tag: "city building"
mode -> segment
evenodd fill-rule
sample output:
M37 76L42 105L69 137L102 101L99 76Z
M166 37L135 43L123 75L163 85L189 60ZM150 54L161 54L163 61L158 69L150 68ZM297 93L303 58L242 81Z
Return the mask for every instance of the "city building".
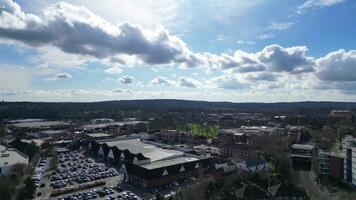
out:
M331 117L340 118L345 118L350 119L352 116L352 112L347 110L332 110L330 114Z
M230 158L234 160L243 160L248 159L256 155L256 147L248 144L243 143L240 143L236 144L231 144L223 145L221 148L221 155L226 158Z
M325 175L330 176L335 178L344 179L347 173L346 172L347 167L345 166L346 164L346 156L344 152L338 149L333 150L329 151L320 150L318 154L319 168L319 172L321 175Z
M162 142L171 144L178 143L198 144L206 144L207 142L207 138L202 136L196 136L186 132L180 132L176 130L168 130L166 131L165 131L155 134L154 139L162 141Z
M27 165L29 162L29 158L24 154L12 148L8 148L5 146L0 145L0 153L1 151L0 160L0 175L6 175L10 172L12 167L16 164L23 164Z
M115 121L114 119L106 118L100 118L98 119L93 119L91 120L91 124L110 124L115 122Z
M86 134L86 138L88 139L95 140L106 139L111 138L115 135L112 135L104 133L89 133L91 134Z
M290 156L292 160L292 165L294 169L297 169L310 170L311 168L314 156L314 147L313 145L305 144L293 144L291 147L291 154Z
M335 145L339 148L333 148L327 151L325 150L320 150L318 154L319 168L319 174L341 179L351 184L356 185L356 139L348 135L343 139L341 144Z
M259 158L249 158L251 159L247 159L241 162L236 164L239 170L240 169L250 173L254 173L262 171L266 169L266 164L265 160L263 160Z
M198 177L203 175L206 168L210 165L210 161L208 158L184 152L179 150L174 146L136 138L120 138L122 139L92 140L88 143L88 151L93 155L103 160L118 166L123 173L126 174L126 179L143 186L149 188L165 185L172 182L194 177Z

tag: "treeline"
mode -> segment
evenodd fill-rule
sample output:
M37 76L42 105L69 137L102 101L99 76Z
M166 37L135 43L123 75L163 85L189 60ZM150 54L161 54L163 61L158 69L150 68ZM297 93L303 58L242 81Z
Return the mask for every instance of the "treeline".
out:
M34 118L59 119L88 119L106 117L117 119L128 116L127 113L134 117L139 116L145 116L145 114L151 114L158 113L158 117L163 112L171 112L192 111L192 109L197 112L207 110L239 110L245 112L251 111L266 112L273 114L294 113L299 113L300 109L317 108L340 109L356 109L356 103L336 102L306 102L274 103L242 103L220 102L195 101L179 100L173 100L162 99L160 100L130 100L112 101L85 103L56 103L34 102L0 102L0 119Z

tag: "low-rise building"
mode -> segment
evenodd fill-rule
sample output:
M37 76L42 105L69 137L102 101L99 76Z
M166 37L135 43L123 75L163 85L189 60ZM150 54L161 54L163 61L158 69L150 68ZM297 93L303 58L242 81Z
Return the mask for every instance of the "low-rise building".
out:
M221 148L221 155L226 158L231 158L234 160L243 160L248 159L256 155L256 147L245 143L239 143L237 144L231 144L223 145Z
M0 175L4 175L8 174L11 170L12 167L17 164L23 164L27 165L29 162L29 158L24 154L12 148L8 148L5 146L0 145L0 154L1 152L0 159Z
M352 112L347 110L332 110L330 114L331 117L340 118L345 118L350 119L352 116Z
M314 156L314 146L309 144L293 144L291 147L291 154L290 156L292 160L292 165L294 169L299 169L310 170L311 168Z
M153 139L159 140L163 141L162 142L171 144L178 143L198 144L206 144L208 140L207 139L206 137L201 136L197 136L187 132L180 132L176 130L166 130L168 131L163 131L159 133L155 134L155 138Z
M112 135L104 133L89 133L91 134L87 134L85 135L87 139L94 140L108 139L113 137L115 135Z
M323 150L319 151L318 155L319 167L319 173L322 175L330 176L335 178L339 178L351 184L356 185L356 139L351 136L347 136L343 139L341 144L335 145L339 148L333 148L328 151Z
M335 178L344 179L344 175L345 177L346 175L346 154L340 150L336 149L334 150L328 151L320 150L318 153L319 168L319 172L321 175L325 175L330 176Z
M178 147L146 140L135 138L124 138L118 139L113 139L90 141L88 144L88 152L97 157L103 160L118 166L121 172L125 174L126 179L143 186L149 188L165 185L172 182L177 181L191 177L195 177L202 176L210 162L209 158L204 157L180 151Z

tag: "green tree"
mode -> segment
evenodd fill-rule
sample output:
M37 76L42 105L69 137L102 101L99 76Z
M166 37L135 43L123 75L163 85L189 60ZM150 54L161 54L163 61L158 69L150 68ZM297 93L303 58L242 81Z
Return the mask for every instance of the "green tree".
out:
M7 132L5 126L3 122L1 122L0 127L0 138L1 138L7 135Z
M36 189L35 182L34 184L33 180L29 177L25 179L24 184L24 189L26 193L26 195L25 196L30 199L33 197Z
M13 192L13 189L12 189L8 186L6 184L2 183L1 185L0 183L0 199L3 200L10 200Z
M216 188L214 183L210 181L207 185L205 192L205 199L211 199L214 195L215 193L216 195L217 189L218 188Z

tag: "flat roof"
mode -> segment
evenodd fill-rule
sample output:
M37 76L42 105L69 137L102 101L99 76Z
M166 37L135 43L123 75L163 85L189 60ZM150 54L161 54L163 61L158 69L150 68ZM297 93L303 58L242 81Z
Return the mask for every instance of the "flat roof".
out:
M81 128L85 129L89 129L104 128L111 126L116 126L133 125L137 125L143 123L148 124L146 123L150 123L146 121L124 121L126 122L121 121L117 121L117 122L108 123L100 124L89 124L81 126Z
M28 163L28 157L24 156L26 155L21 154L15 150L10 148L6 150L5 151L6 147L1 145L0 146L0 165L1 167L5 166L9 166L13 165L17 163ZM5 155L7 156L2 156Z
M90 134L86 134L87 136L94 137L107 137L111 136L111 135L104 133L94 133Z
M69 125L68 123L61 121L35 121L33 122L22 122L13 124L13 126L21 128L30 128L45 127L58 126Z
M189 156L185 156L181 157L173 158L171 159L158 161L149 163L150 164L146 164L140 165L140 166L146 169L151 170L153 169L165 167L174 165L181 164L189 162L198 161L199 159L195 157Z
M303 144L293 144L291 147L294 149L300 149L309 150L313 150L314 148L314 146L313 145Z
M9 123L25 123L34 122L45 121L44 119L34 118L30 119L22 119L12 120L6 121Z
M152 160L150 161L152 162L165 159L184 156L184 152L176 150L170 149L165 149L161 147L157 144L147 142L144 142L139 139L123 139L125 140L105 141L97 141L102 144L105 143L109 146L112 147L116 146L118 149L123 150L128 149L131 153L136 154L140 153L144 156Z

